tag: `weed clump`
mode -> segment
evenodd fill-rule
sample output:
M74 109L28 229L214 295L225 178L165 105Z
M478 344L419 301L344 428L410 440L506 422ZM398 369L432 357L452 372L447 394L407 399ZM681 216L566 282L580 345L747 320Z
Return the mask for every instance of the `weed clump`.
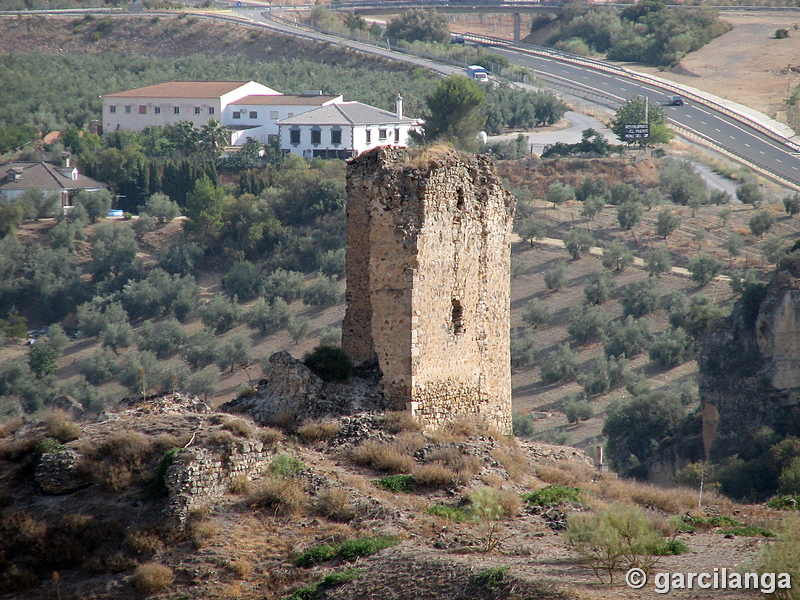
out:
M529 505L541 507L551 507L566 503L583 503L581 488L553 484L524 495L523 500Z
M174 580L174 572L168 567L160 563L152 562L148 562L143 564L136 568L131 580L134 586L138 592L144 595L151 595L168 589L172 584Z
M409 493L414 491L415 487L415 477L411 475L386 475L374 481L375 485L382 488L396 493L401 492Z
M308 567L335 559L345 562L351 562L359 558L369 556L399 543L397 539L390 537L384 536L380 537L367 537L348 540L336 545L325 544L310 548L295 559L295 566Z

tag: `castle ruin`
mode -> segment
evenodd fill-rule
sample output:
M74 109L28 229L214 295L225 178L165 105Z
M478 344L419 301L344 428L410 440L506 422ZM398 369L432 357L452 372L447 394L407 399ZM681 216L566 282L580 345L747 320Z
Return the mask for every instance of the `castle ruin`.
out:
M409 410L426 425L435 427L459 414L479 415L502 431L511 431L510 332L510 238L515 205L513 197L503 189L489 157L467 155L444 149L428 150L416 156L406 149L382 147L363 154L349 164L347 174L347 218L346 311L342 329L342 345L357 365L378 365L382 374L383 395L398 409Z

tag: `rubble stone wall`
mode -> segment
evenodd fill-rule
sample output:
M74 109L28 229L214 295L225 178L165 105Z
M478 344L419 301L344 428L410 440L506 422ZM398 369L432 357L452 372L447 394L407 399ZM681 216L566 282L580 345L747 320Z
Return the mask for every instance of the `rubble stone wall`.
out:
M349 166L347 180L347 311L343 325L343 346L359 364L377 362L383 375L384 393L397 407L411 409L424 423L435 426L460 414L479 414L506 432L511 429L511 397L509 336L510 304L510 238L514 207L513 197L502 187L489 158L464 155L447 150L432 150L415 157L404 149L380 148L357 157Z
M204 505L228 493L232 482L239 477L250 479L265 472L275 455L274 449L265 447L261 441L236 440L231 446L215 451L205 447L191 447L183 449L175 456L165 475L165 483L169 493L169 512L180 524L184 524L189 513L194 509Z

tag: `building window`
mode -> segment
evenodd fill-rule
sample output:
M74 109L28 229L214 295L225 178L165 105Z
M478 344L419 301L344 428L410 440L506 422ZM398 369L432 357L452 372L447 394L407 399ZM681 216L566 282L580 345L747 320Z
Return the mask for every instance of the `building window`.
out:
M300 144L301 138L301 133L299 129L292 129L294 130L290 130L290 143L295 145Z
M178 115L176 114L180 114L180 107L176 106L174 107L173 108L173 114Z
M161 107L156 106L155 108L154 106L154 114L160 114L161 112Z
M232 118L235 119L240 119L241 115L242 114L238 111L234 111L232 114Z
M331 144L333 145L337 145L341 144L342 140L342 131L340 130L332 130L331 133Z
M278 111L270 111L270 119L278 119Z
M464 333L463 314L463 308L459 300L454 298L452 299L451 318L451 330L456 335L460 335Z
M367 144L371 143L371 130L367 129L366 132L366 142Z
M215 113L215 108L213 107L208 107L208 114L210 115L214 115Z
M289 112L287 118L290 118L294 116L294 113L293 112Z
M145 105L139 105L139 109L138 110L139 114L147 114L147 106Z
M109 112L112 114L116 113L116 106L114 105L110 105L109 108Z
M395 143L399 144L400 142L400 130L401 129L397 128L395 130Z
M197 115L201 114L201 108L199 107L194 107L194 114Z
M258 118L258 114L257 111L249 111L249 118L252 119L256 119Z
M317 145L321 143L321 130L319 129L313 129L311 132L311 143L315 145Z
M132 108L130 105L126 105L124 108L124 110L126 114L130 114L132 110Z
M380 128L379 131L379 141L385 141L387 137L387 130L384 128Z

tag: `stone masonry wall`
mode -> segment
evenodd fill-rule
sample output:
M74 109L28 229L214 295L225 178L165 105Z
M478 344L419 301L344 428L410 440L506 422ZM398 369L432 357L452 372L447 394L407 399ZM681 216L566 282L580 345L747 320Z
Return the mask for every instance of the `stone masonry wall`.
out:
M436 426L458 414L480 414L506 432L511 429L511 401L509 339L510 297L510 237L514 208L513 197L503 190L489 159L436 149L415 157L404 149L380 148L359 156L349 165L347 180L347 311L343 325L343 346L359 364L377 362L383 375L384 394L399 408L411 409L424 423Z
M238 477L245 477L249 479L266 471L275 454L274 449L266 447L261 441L235 440L230 446L213 450L202 446L183 448L174 458L165 475L165 483L169 493L169 512L180 524L184 524L189 513L194 509L204 505L228 492L232 482Z

